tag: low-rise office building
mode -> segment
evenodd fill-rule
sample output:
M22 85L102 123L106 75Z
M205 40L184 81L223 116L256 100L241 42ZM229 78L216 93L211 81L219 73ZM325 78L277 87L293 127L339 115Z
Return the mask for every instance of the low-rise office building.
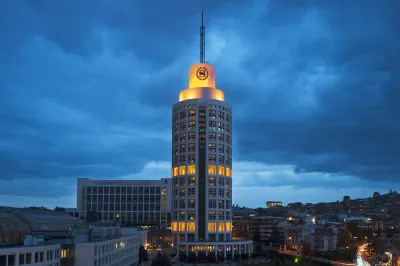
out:
M93 180L85 178L79 178L77 189L77 209L68 211L71 215L79 216L89 221L119 222L120 224L140 226L156 226L160 228L167 228L171 226L171 204L172 184L170 178L164 178L160 180Z
M27 245L13 246L6 248L0 248L0 266L16 266L23 265L30 266L28 265L41 266L61 266L60 256L61 244L55 244L53 245L49 245L29 246Z

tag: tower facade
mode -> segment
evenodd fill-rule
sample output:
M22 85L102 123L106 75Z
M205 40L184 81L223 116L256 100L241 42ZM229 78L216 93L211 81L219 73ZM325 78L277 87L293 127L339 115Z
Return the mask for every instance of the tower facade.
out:
M189 88L180 92L179 101L173 108L172 172L173 184L172 209L172 229L180 241L230 241L232 237L232 112L230 106L224 102L224 93L215 87L215 72L212 65L201 63L191 66L189 73Z
M218 255L226 259L228 253L232 256L250 253L252 245L251 241L232 241L232 111L230 106L226 103L223 91L216 88L216 81L215 70L213 66L205 62L204 55L205 26L200 27L200 63L191 66L189 72L189 84L187 89L181 91L178 102L173 106L172 115L172 221L171 226L174 242L179 255L206 256L216 257Z

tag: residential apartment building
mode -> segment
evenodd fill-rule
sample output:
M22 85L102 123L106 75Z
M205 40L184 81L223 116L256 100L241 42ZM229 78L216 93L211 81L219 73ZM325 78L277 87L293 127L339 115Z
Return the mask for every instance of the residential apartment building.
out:
M310 243L310 238L311 234L315 232L316 228L316 226L312 224L300 223L302 224L295 224L289 223L283 226L283 227L285 238L285 244L287 248L299 250L303 243Z
M155 225L164 228L170 227L171 223L171 201L172 184L170 178L163 178L160 180L93 180L85 178L79 178L77 189L77 208L76 213L88 220L111 222L120 222L121 224L140 225Z
M383 254L393 249L394 248L400 249L400 231L398 230L381 230L383 231L379 231L377 236L375 237L374 242L374 247L377 253L379 253Z
M312 251L322 252L323 251L332 251L336 250L337 246L337 243L338 233L337 229L332 227L333 228L318 228L315 232L310 234L310 246Z

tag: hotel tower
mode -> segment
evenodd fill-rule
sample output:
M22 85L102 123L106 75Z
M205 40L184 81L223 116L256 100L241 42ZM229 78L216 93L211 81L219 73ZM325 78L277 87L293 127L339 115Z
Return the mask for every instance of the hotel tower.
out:
M203 22L200 31L200 63L191 66L189 72L189 86L180 93L178 102L173 106L172 115L172 229L174 242L179 255L194 256L212 256L229 259L237 255L251 254L252 241L236 241L232 239L232 109L225 101L224 92L216 87L215 67L205 62L205 29Z

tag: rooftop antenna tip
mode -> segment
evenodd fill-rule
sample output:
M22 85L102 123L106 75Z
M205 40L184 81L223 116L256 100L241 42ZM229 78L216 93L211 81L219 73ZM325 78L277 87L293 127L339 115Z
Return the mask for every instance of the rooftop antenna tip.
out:
M205 35L204 18L204 13L202 9L202 24L200 28L200 63L205 63Z

